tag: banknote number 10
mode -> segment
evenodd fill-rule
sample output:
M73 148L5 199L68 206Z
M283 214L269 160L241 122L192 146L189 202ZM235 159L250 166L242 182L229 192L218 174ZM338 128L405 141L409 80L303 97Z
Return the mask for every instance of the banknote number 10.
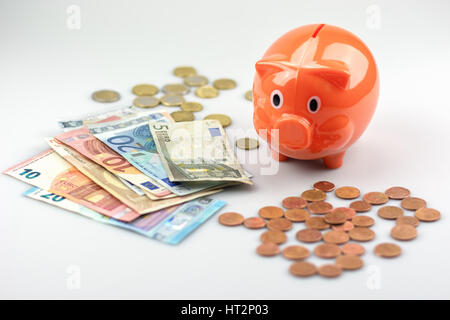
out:
M32 170L33 169L24 169L24 172L23 172L19 175L24 176L28 179L32 179L37 177L40 176L40 173Z

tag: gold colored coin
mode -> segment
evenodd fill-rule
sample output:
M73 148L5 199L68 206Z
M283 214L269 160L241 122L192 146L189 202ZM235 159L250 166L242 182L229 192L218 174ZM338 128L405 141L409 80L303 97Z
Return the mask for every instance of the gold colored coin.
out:
M269 219L274 219L283 217L284 213L283 209L280 208L275 206L267 206L262 208L261 208L258 213L262 218Z
M330 203L322 201L314 201L316 202L311 202L308 206L308 210L313 214L318 214L323 215L329 213L333 210L333 206Z
M336 196L342 199L354 199L360 196L360 190L354 187L349 186L345 186L337 189L335 191Z
M213 82L214 89L215 88L221 90L227 90L235 88L237 84L236 83L234 80L230 79L222 78L224 79L218 79Z
M396 219L396 224L399 225L404 224L411 225L415 227L416 227L419 225L419 221L417 218L409 216L401 216Z
M108 103L117 101L120 99L120 95L118 92L111 90L101 90L94 92L92 95L92 99L95 101L104 103Z
M326 199L326 194L322 191L314 189L313 190L309 190L305 191L301 194L301 197L307 201L313 202L316 201L322 201Z
M202 86L208 84L209 80L205 76L199 75L195 75L187 77L184 80L184 84L185 84L192 87L197 87Z
M315 255L321 258L328 259L336 258L337 257L341 254L341 250L337 245L333 244L325 243L326 244L322 244L315 247L314 252Z
M314 184L314 188L321 191L326 192L330 192L334 190L335 189L335 185L332 183L328 181L319 181Z
M347 221L343 224L336 225L332 225L332 230L339 231L341 231L348 232L354 228L353 222Z
M205 117L204 116L204 120L216 120L220 122L223 128L227 127L232 124L230 123L232 122L230 117L226 115L222 114L211 114Z
M427 206L427 205L426 201L420 198L414 197L407 197L402 200L401 203L402 208L403 208L407 210L412 210L414 211Z
M308 249L302 246L298 245L292 245L287 247L282 250L282 254L286 259L295 260L300 260L305 259L309 257L310 253Z
M327 223L326 223L324 218L320 217L309 217L305 222L307 228L314 229L323 230L331 228L329 227L331 226Z
M355 216L354 218L353 216L352 222L355 227L370 227L374 225L375 221L374 219L368 216Z
M341 214L344 213L346 217L347 220L352 220L353 217L356 216L356 211L353 209L345 207L337 207L339 208L334 208L332 212L337 214L337 213Z
M288 209L284 214L285 218L293 222L303 222L310 217L310 215L306 210L302 209Z
M201 98L205 98L209 99L210 98L214 98L218 96L219 95L219 91L215 88L211 86L207 85L200 87L197 89L195 91L196 96L200 97Z
M339 277L342 273L342 268L336 265L331 264L327 264L322 266L317 269L318 274L324 277L329 278L334 278Z
M267 222L267 225L268 229L272 230L287 231L291 229L292 227L292 222L287 219L283 218L275 218L277 219L272 219Z
M363 196L363 200L373 205L378 205L386 203L389 199L387 195L381 192L369 192Z
M177 122L182 122L189 121L193 121L195 118L193 113L188 111L184 111L180 110L182 111L177 111L170 113L170 115L176 123Z
M263 219L259 217L251 217L246 219L245 219L243 223L246 228L253 229L260 229L265 227L266 225L266 221Z
M252 90L250 90L246 92L244 96L245 96L245 100L246 98L247 100L252 102L253 100L253 94Z
M141 84L133 87L132 91L135 95L140 96L152 96L158 93L160 91L159 90L156 86L149 84Z
M197 74L196 69L190 66L181 66L176 68L172 71L175 76L184 78L195 75Z
M372 206L372 205L364 201L353 201L349 206L350 208L355 210L357 212L366 212L371 210Z
M289 269L290 273L295 276L302 277L309 277L314 275L317 273L317 269L315 265L311 263L302 261L300 261L292 264Z
M305 229L301 230L296 233L296 237L298 241L306 243L313 243L318 242L322 240L322 234L319 230L315 229Z
M170 94L171 95L166 95L160 98L161 103L166 106L180 106L184 102L184 98L182 96Z
M383 243L378 245L377 245L374 250L375 254L380 257L387 258L393 258L398 256L401 255L402 251L401 247L395 244L391 243Z
M267 242L271 242L277 244L281 244L286 242L287 238L286 234L284 232L276 230L269 230L260 235L260 239L263 243Z
M197 102L186 102L186 101L181 104L181 109L184 111L194 112L198 112L202 110L203 108L202 104L201 104Z
M415 216L418 220L426 222L433 222L439 220L441 216L440 212L434 209L428 208L420 208L415 212Z
M342 253L345 255L356 255L360 256L364 254L365 253L365 249L362 245L354 243L347 243L341 247Z
M344 270L355 270L359 269L363 267L363 263L362 259L358 256L354 255L342 255L336 258L336 264Z
M246 137L247 138L241 138L237 140L236 141L236 145L239 149L246 150L251 150L256 149L259 147L259 143L258 140Z
M414 226L410 225L396 225L391 231L391 235L394 239L402 241L407 241L415 239L417 236L417 230Z
M280 250L277 244L270 242L266 242L257 247L257 253L262 256L268 257L278 255L280 252Z
M408 189L401 187L391 187L385 191L385 193L390 199L401 200L410 196L410 192Z
M135 99L134 100L133 104L138 107L143 108L152 108L157 106L160 104L160 100L158 98L151 96L140 96Z
M346 214L345 212L337 210L331 212L326 214L324 218L325 222L332 225L337 225L345 223L347 219Z
M343 244L349 241L350 239L347 233L343 231L329 231L323 235L323 238L326 243L337 244Z
M378 216L384 219L394 220L402 216L403 216L404 212L403 211L400 207L392 206L384 206L379 209L377 213L378 213Z
M184 95L188 93L190 88L183 84L174 83L172 84L168 84L163 87L162 90L165 94L180 95Z
M241 214L233 212L228 212L220 215L218 219L220 224L227 226L235 226L240 225L244 222L244 218Z
M303 198L297 197L288 197L282 200L282 206L287 209L302 209L306 207L307 203Z
M349 231L349 235L352 240L360 242L365 242L373 240L375 238L375 234L371 229L362 227L356 227Z

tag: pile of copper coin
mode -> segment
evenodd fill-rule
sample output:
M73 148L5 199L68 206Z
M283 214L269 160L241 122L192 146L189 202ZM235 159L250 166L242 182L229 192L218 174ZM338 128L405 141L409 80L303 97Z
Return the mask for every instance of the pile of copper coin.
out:
M418 234L417 228L421 222L433 222L439 220L441 215L439 211L427 207L426 201L420 198L412 197L408 189L401 187L392 187L383 192L369 192L362 196L358 188L350 186L336 188L333 183L326 181L315 182L313 189L304 191L300 196L293 196L283 199L280 206L267 206L259 209L258 216L246 218L240 213L232 212L223 213L219 217L219 223L226 226L237 226L242 225L249 229L263 229L264 231L260 236L261 243L255 251L261 256L270 257L281 255L286 259L294 261L288 270L292 275L300 277L309 277L317 274L327 278L335 278L341 275L343 271L356 270L362 268L364 264L362 258L366 251L363 244L375 240L376 234L371 228L375 223L375 219L366 214L375 206L379 218L395 221L389 235L396 241L410 241L416 238ZM384 258L394 258L401 255L402 249L397 243L378 243L373 251L375 255ZM287 237L286 232L295 227L299 229L295 236L299 243L316 245L312 253L308 248L299 244L286 245ZM326 202L327 194L332 192L340 199L352 201L347 207L334 207L331 203ZM320 258L335 261L319 266L306 261L312 254ZM399 205L386 205L390 201L398 201Z

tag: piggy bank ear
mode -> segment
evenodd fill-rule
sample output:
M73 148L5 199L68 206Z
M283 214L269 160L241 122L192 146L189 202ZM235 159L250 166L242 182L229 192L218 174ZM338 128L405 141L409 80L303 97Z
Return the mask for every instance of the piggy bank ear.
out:
M289 70L292 70L296 68L295 66L283 61L280 61L265 59L257 62L255 65L256 70L259 76L262 78L266 75Z
M339 88L344 89L348 89L350 82L350 72L346 64L339 61L327 60L316 63L309 64L301 68L304 73L314 75L322 78L328 81Z

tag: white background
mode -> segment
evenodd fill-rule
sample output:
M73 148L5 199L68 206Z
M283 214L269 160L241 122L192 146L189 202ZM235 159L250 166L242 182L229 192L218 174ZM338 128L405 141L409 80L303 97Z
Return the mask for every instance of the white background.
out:
M377 242L389 240L389 231L394 222L376 220L377 240L367 245L364 268L331 281L322 278L296 279L287 272L290 262L280 257L265 259L255 254L261 232L220 226L215 216L178 246L172 247L132 233L101 224L21 196L27 186L6 176L0 176L2 215L0 226L0 298L183 298L266 299L366 298L450 298L449 170L450 110L449 102L450 6L448 1L183 1L12 1L0 0L0 104L2 119L0 168L5 169L32 156L46 148L43 137L59 133L56 119L99 110L106 106L90 100L90 94L96 89L109 88L118 90L123 98L113 106L132 103L131 87L145 81L159 86L179 80L170 73L176 65L190 64L209 78L230 77L238 81L238 87L212 100L203 101L205 109L197 118L216 112L228 113L234 122L228 131L252 128L252 105L242 97L251 87L255 63L274 40L292 28L311 23L335 24L350 30L362 38L373 52L379 66L381 78L381 97L373 121L361 139L349 150L343 168L328 171L318 162L291 161L281 164L277 175L261 175L261 167L255 163L244 166L254 174L255 186L230 189L213 197L229 202L225 211L237 211L248 217L256 215L259 208L265 205L279 205L283 197L300 194L318 180L327 179L339 185L356 185L364 192L382 191L393 185L406 186L443 214L441 222L420 225L418 240L402 244L404 255L394 260L377 259L371 251ZM80 9L80 30L66 26L72 15L65 12L72 4ZM79 270L80 288L72 290L68 285ZM294 233L303 226L296 226L288 235L291 244L296 243ZM349 204L330 195L329 199L335 206ZM319 265L328 261L311 258Z

